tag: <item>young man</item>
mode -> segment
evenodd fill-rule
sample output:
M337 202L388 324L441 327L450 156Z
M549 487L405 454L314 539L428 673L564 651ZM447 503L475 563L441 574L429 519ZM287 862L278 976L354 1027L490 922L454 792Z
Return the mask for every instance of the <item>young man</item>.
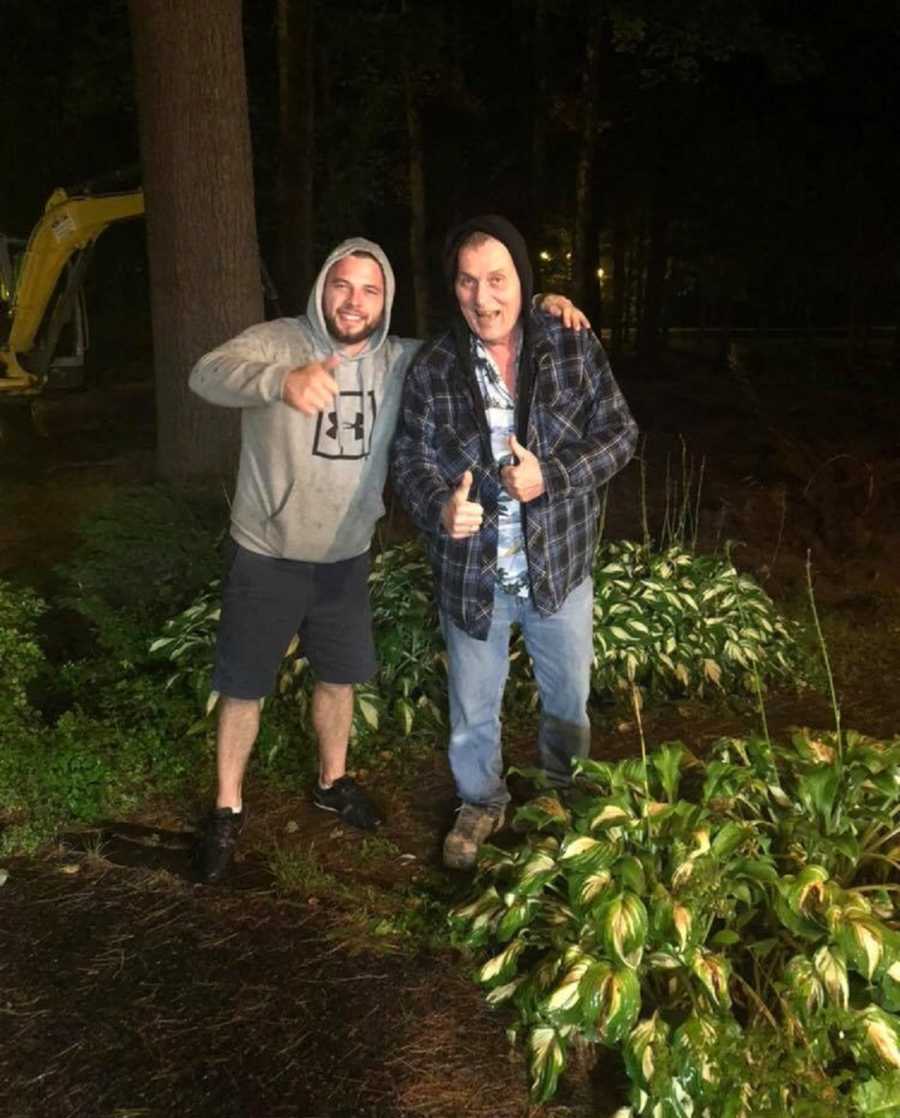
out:
M571 332L531 304L532 274L523 237L505 218L489 215L465 223L449 234L444 267L457 304L450 331L424 345L407 376L393 456L393 481L428 543L449 662L450 735L449 757L462 807L444 845L444 863L457 869L473 865L480 843L502 825L509 795L504 781L500 739L500 710L507 673L510 625L520 623L542 700L537 746L541 764L552 781L563 786L571 780L571 760L588 754L591 735L586 711L592 659L592 570L601 487L633 456L637 430L598 340L591 331Z
M319 752L319 774L313 802L359 828L372 829L380 822L369 796L345 771L353 708L353 684L370 678L376 667L367 588L370 543L375 525L384 511L382 496L405 372L420 342L388 335L396 281L382 248L360 237L340 244L326 259L310 295L306 315L256 325L200 359L190 375L190 388L212 404L242 408L241 458L231 518L232 558L224 589L213 687L220 695L217 741L218 793L200 851L199 878L218 883L228 871L243 821L242 781L259 726L261 699L272 691L281 659L296 632L316 677L311 714ZM567 299L548 296L545 301L570 323L579 316Z

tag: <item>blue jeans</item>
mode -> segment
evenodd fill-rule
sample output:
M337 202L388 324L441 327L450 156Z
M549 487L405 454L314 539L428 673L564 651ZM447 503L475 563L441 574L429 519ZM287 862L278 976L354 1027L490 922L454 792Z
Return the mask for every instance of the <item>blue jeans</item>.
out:
M527 598L512 596L496 587L491 627L486 642L469 637L442 613L441 626L448 652L450 723L449 761L462 802L493 808L506 804L510 799L503 776L500 731L501 698L508 675L510 626L517 621L532 661L541 703L538 743L540 765L554 783L561 786L571 782L571 760L590 754L590 725L586 710L592 661L593 584L588 577L568 597L559 612L543 617Z

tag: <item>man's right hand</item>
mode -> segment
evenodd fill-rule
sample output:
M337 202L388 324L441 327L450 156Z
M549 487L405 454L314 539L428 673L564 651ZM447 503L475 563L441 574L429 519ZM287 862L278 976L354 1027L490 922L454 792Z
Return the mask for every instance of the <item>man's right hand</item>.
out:
M442 511L441 518L443 526L453 539L462 539L470 537L479 531L483 516L483 509L481 504L468 500L468 495L473 482L473 475L467 469Z
M335 354L321 360L290 370L285 378L282 389L282 402L306 415L312 415L326 411L339 391L339 386L329 372L340 364L340 358Z

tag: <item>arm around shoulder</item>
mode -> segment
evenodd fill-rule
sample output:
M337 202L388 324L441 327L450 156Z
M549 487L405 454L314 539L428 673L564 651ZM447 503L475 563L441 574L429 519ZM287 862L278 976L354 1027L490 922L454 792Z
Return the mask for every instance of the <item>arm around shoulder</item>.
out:
M591 396L590 413L581 438L565 442L551 459L542 464L547 494L552 497L598 488L606 483L630 461L637 447L638 429L623 395L614 377L604 349L594 333L584 335L584 370Z

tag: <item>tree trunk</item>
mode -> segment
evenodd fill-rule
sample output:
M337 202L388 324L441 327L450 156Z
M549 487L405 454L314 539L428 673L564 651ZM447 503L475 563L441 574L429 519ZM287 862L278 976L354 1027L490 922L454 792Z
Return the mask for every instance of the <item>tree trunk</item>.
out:
M589 26L581 85L581 121L579 153L576 172L575 225L573 248L573 299L581 307L588 308L593 299L589 284L595 281L590 272L597 253L590 248L592 193L592 175L596 142L597 114L596 110L601 30L603 21L603 4L598 0L589 11Z
M627 241L624 200L619 197L615 208L613 226L613 298L610 340L611 355L616 359L624 350L627 281L626 257Z
M278 55L280 112L279 119L279 152L277 191L279 214L279 239L278 284L281 303L286 313L295 314L303 311L315 277L315 214L314 210L315 162L315 0L278 0Z
M428 275L426 255L426 217L423 138L421 115L413 79L408 68L405 77L405 92L409 153L410 231L410 250L414 304L414 317L416 336L424 338L428 332Z
M240 0L130 0L147 223L156 378L157 466L160 475L173 481L217 477L232 473L239 443L239 410L213 408L188 392L187 377L192 364L205 352L264 316L257 242Z
M661 203L657 192L650 220L648 255L644 306L639 328L639 349L641 356L647 359L654 359L658 353L668 257L668 216Z
M535 0L532 45L533 87L532 104L532 136L530 202L530 224L532 237L541 239L545 222L544 199L544 186L547 139L547 67L545 62L547 26L547 0ZM538 275L538 288L543 291L543 286Z

